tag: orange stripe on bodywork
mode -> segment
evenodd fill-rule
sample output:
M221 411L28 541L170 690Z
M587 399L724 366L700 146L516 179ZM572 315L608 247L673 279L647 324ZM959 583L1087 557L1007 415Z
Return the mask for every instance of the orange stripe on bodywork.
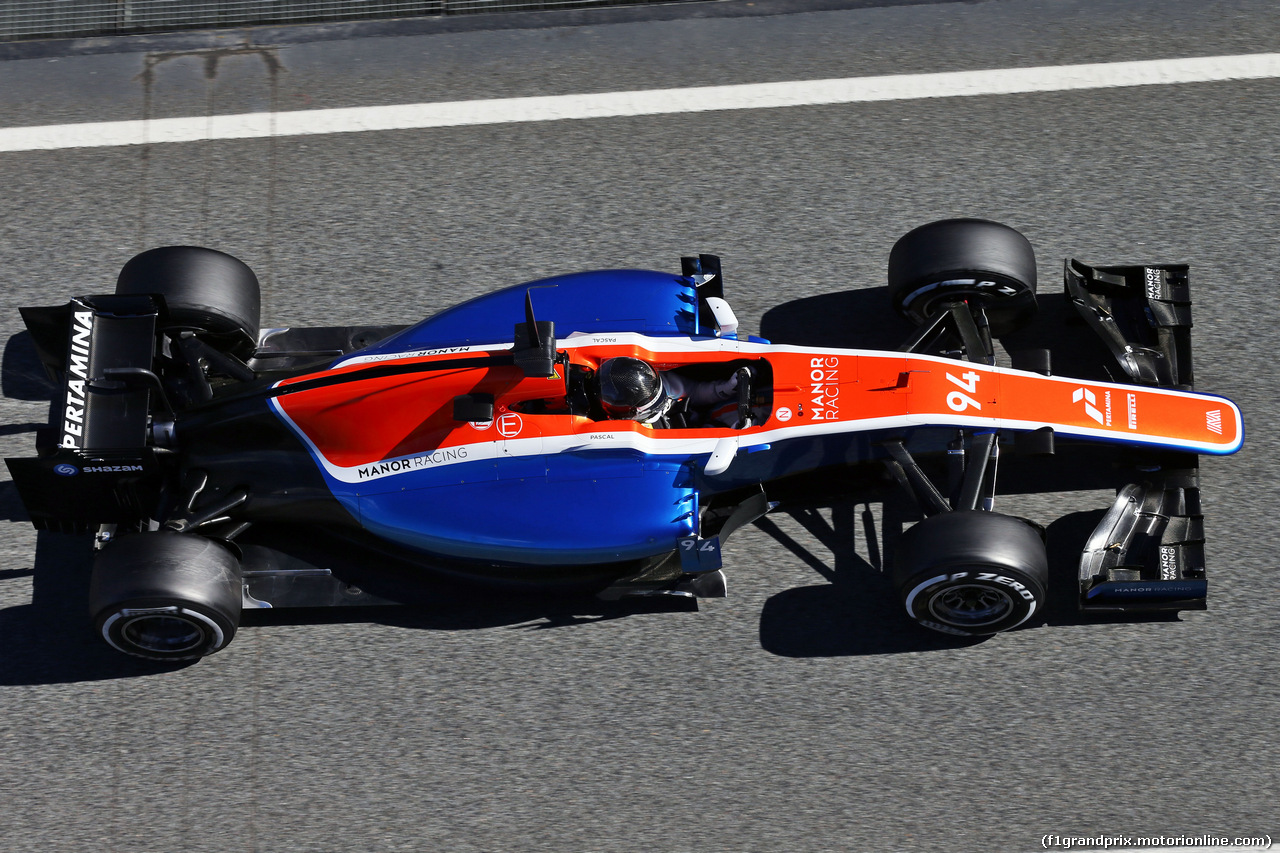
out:
M645 359L661 371L685 365L765 358L774 374L773 405L766 422L744 429L656 430L629 422L594 422L584 417L521 415L518 438L547 438L619 431L641 432L658 440L732 435L745 445L767 443L775 430L784 438L837 431L939 425L1030 430L1046 426L1066 435L1176 447L1197 452L1230 453L1239 448L1244 430L1238 407L1225 398L1178 391L1044 376L935 357L852 350L805 350L723 341L677 348L671 342L637 338L640 343L594 343L565 347L572 362L592 368L605 358L628 354ZM474 392L494 394L499 419L517 402L540 399L564 401L565 379L528 378L516 367L506 364L364 379L287 394L275 402L332 466L352 467L439 449L497 441L517 436L452 420L453 397ZM359 371L363 364L302 376L283 384ZM407 364L447 360L456 354L400 360Z
M526 378L518 368L507 364L488 368L469 368L363 379L283 395L275 401L296 427L300 429L329 463L342 467L364 465L387 459L503 438L496 430L488 431L453 419L453 398L470 393L488 393L509 404L515 399L564 398L565 387L563 378ZM354 373L368 366L363 364L299 377L289 382L300 382L324 376ZM445 360L454 356L404 360L408 364ZM536 434L536 428L522 425L524 438Z

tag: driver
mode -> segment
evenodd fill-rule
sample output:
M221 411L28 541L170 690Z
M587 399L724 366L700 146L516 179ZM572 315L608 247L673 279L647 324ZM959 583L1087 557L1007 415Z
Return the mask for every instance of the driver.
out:
M657 372L648 362L633 357L623 356L603 360L596 374L601 405L607 417L614 419L627 419L656 426L725 426L739 428L746 426L747 416L742 413L737 398L740 383L748 383L749 368L742 367L727 379L715 381L696 381L680 375L674 371Z

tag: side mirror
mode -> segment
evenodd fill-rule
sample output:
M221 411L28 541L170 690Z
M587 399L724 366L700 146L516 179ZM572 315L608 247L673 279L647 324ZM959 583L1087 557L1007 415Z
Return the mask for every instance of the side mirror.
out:
M736 438L726 437L720 439L715 446L704 468L704 474L711 476L717 475L727 470L735 458L738 448L738 442Z
M554 325L552 321L537 321L534 316L531 291L527 289L525 303L526 322L514 326L514 345L511 353L515 363L526 377L549 377L553 375L556 355Z
M738 326L738 322L734 313L729 305L723 298L715 297L707 297L705 301L712 314L719 335L730 335L736 333Z

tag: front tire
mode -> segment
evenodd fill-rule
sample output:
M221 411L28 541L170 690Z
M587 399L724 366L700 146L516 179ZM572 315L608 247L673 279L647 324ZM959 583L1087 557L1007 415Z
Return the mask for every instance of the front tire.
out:
M993 334L1001 337L1025 325L1036 315L1036 263L1032 246L1023 234L1007 225L982 219L949 219L926 224L910 231L896 242L890 254L888 269L889 295L894 308L913 323L922 324L954 302L965 300L978 303L984 308Z
M107 644L124 653L157 661L183 661L197 659L225 648L235 635L241 611L242 585L239 561L226 547L199 536L162 531L122 537L99 552L94 563L90 589L90 610L97 632Z
M933 516L918 523L904 534L896 553L891 578L909 616L924 626L943 633L966 636L986 636L1015 628L1045 609L1048 581L1048 562L1044 544L1038 531L1020 519L985 511L956 511Z

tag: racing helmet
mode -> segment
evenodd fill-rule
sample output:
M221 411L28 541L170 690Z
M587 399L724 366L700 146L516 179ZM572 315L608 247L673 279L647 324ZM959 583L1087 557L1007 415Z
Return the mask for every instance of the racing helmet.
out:
M645 422L660 416L666 407L667 399L661 378L651 365L640 359L624 356L602 360L597 376L599 381L600 401L603 409L610 418L635 420Z

